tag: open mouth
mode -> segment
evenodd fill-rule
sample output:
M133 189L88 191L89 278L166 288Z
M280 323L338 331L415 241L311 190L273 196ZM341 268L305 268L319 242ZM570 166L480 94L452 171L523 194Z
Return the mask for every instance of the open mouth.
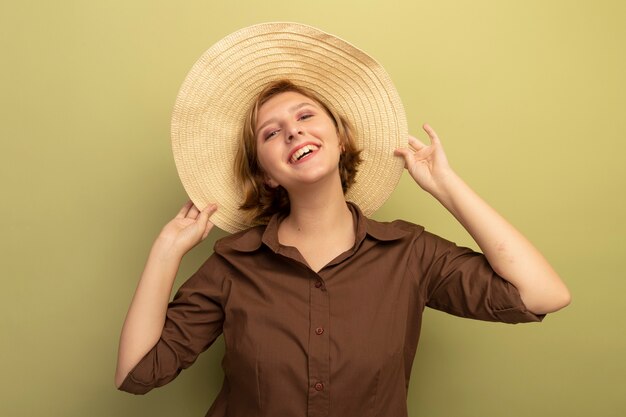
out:
M319 147L315 145L311 144L308 144L298 149L292 154L290 159L290 163L295 163L305 158L309 155L310 155L319 149Z

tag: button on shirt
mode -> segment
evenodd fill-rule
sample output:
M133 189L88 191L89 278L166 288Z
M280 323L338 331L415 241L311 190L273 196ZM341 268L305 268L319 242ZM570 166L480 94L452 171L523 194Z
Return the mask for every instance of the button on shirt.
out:
M187 367L223 333L225 345L223 386L205 417L294 416L331 417L362 416L407 417L406 399L412 365L419 338L423 310L426 306L466 318L509 323L541 321L545 315L536 315L526 309L516 288L494 272L482 254L455 244L426 231L421 226L403 221L384 223L366 218L355 204L349 203L354 219L356 240L353 247L335 258L317 273L312 270L296 248L281 245L278 240L279 215L275 215L267 225L254 227L219 240L208 260L179 289L168 307L166 320L160 340L130 372L119 389L140 394L168 383Z

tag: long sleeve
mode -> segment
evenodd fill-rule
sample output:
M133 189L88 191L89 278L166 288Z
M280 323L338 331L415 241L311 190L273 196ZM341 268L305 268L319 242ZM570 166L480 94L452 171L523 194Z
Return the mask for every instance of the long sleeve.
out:
M169 383L184 369L193 364L199 355L209 347L221 333L224 316L223 304L224 300L225 280L217 267L216 255L212 255L178 290L173 300L169 303L163 330L160 338L156 344L130 372L118 389L137 394L144 394L152 389Z
M457 316L481 320L514 323L542 321L546 314L538 315L528 310L522 300L516 287L497 274L491 267L483 254L455 244L431 233L423 231L415 244L415 255L423 270L425 281L422 288L428 306Z

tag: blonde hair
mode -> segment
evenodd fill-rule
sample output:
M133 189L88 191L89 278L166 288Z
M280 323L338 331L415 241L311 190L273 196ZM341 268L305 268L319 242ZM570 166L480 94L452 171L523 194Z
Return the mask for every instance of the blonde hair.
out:
M286 92L296 92L313 100L323 108L335 125L339 141L343 148L339 162L339 171L344 195L354 182L358 166L362 160L353 135L354 130L349 121L335 110L320 96L312 90L295 84L289 80L283 79L271 83L261 91L247 113L241 133L235 160L235 173L237 181L243 189L244 200L239 209L245 210L248 223L259 224L267 223L270 217L276 213L288 214L290 209L289 198L286 190L281 186L273 188L266 184L266 178L257 156L257 139L255 134L258 112L261 106L274 96Z

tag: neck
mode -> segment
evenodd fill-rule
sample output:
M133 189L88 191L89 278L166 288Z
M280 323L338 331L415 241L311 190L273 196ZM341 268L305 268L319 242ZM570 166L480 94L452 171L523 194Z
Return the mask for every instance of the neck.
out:
M324 233L334 234L348 225L352 228L352 215L346 203L339 176L335 176L330 183L324 183L312 184L289 193L290 203L290 213L283 221L283 225L302 236Z

